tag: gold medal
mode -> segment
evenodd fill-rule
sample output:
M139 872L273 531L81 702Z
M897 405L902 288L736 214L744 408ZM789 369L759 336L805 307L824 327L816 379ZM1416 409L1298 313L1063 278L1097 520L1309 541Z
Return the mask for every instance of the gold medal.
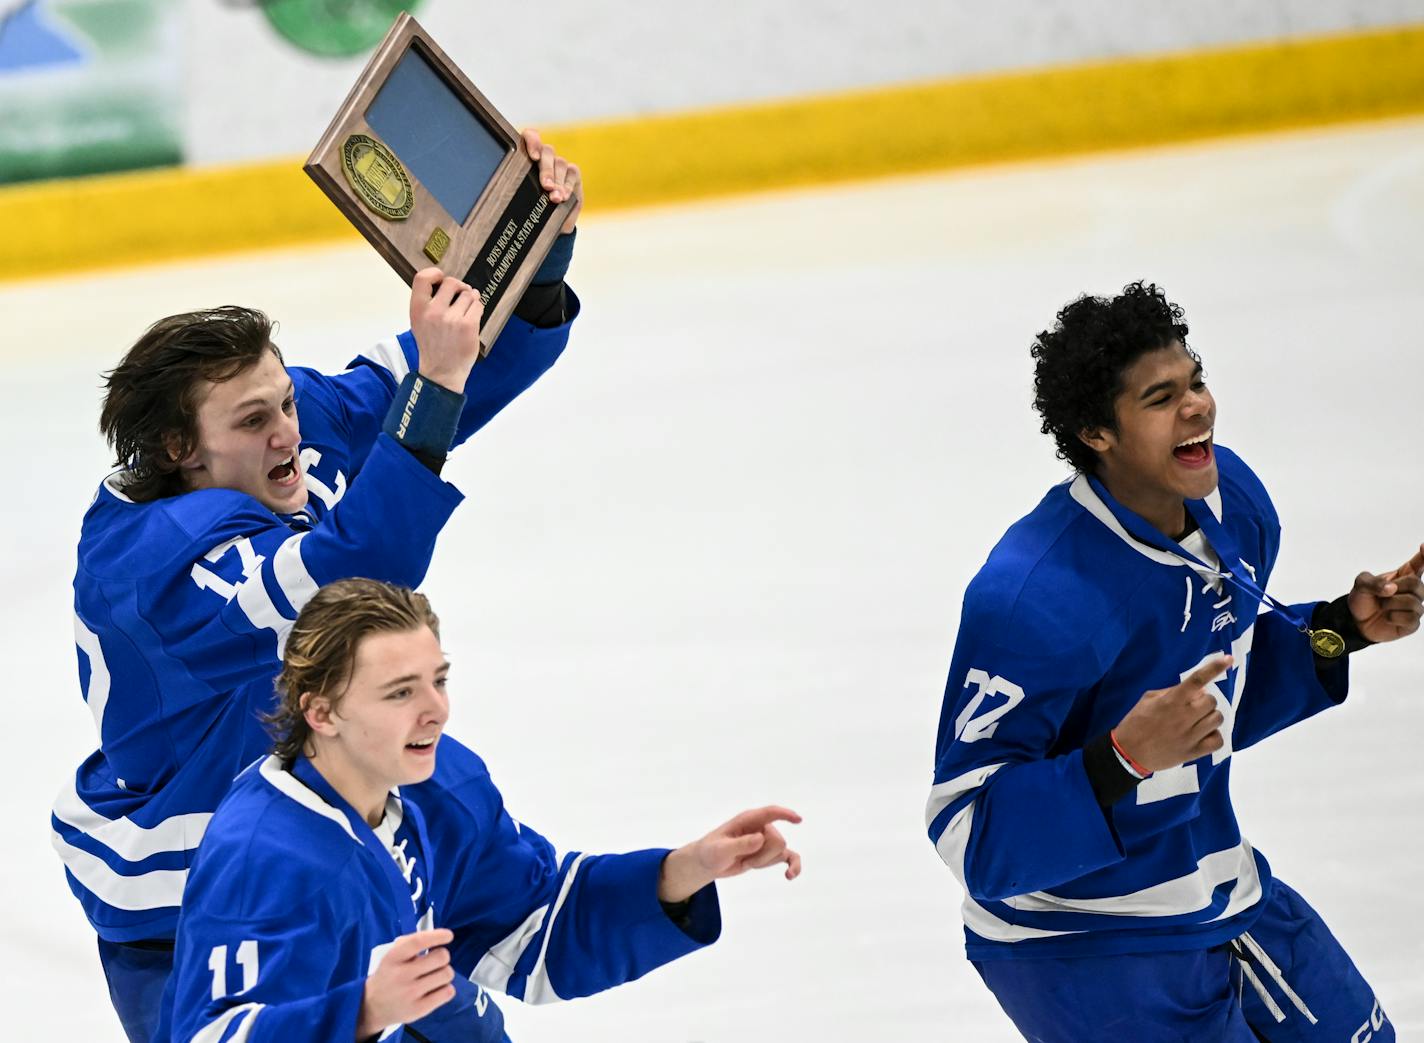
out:
M1320 657L1328 659L1335 659L1342 655L1345 649L1345 641L1339 633L1329 629L1307 630L1313 652Z

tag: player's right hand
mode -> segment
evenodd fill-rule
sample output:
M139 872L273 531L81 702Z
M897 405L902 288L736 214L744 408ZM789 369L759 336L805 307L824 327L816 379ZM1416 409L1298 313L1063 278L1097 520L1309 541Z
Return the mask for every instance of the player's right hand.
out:
M392 943L375 971L367 978L357 1026L356 1039L363 1040L377 1035L389 1026L418 1020L433 1012L456 994L451 984L454 974L446 947L453 939L453 932L441 928L416 932L402 936Z
M1224 743L1220 728L1224 720L1213 695L1205 686L1223 677L1233 663L1229 655L1218 655L1206 661L1177 685L1165 689L1147 691L1114 731L1118 745L1141 767L1153 772L1178 766L1221 749Z
M452 391L463 393L465 383L479 355L479 331L483 310L478 295L465 282L443 274L439 268L431 267L417 273L412 282L410 302L410 324L419 352L418 369L421 374Z
M801 815L788 808L773 805L744 811L701 838L672 851L665 857L658 881L658 897L662 902L676 903L687 899L711 882L742 874L751 869L760 869L783 863L787 866L784 876L788 880L795 879L801 873L801 855L789 847L785 839L773 823L779 821L801 823Z

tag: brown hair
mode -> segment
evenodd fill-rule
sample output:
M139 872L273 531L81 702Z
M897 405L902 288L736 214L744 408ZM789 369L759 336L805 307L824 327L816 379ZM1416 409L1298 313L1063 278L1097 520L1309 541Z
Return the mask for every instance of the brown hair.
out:
M351 678L360 642L370 634L411 631L425 625L439 637L439 621L425 596L406 588L370 579L356 578L339 580L320 589L300 612L287 638L282 671L276 681L279 702L275 711L263 717L274 740L273 752L289 764L302 752L312 732L305 718L304 694L317 694L329 699L334 710L338 706Z
M121 482L124 494L141 503L186 491L177 463L197 447L198 392L204 381L223 383L260 361L265 351L270 350L281 360L281 354L270 341L276 325L261 311L235 306L171 315L153 324L126 353L120 364L106 375L106 392L98 426L116 454L116 463L128 470Z

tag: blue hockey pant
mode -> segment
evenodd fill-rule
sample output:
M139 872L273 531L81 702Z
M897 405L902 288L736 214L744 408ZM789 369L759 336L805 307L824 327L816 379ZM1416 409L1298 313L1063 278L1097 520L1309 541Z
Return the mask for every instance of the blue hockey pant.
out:
M157 1029L165 987L173 969L174 953L171 943L145 942L134 944L114 943L99 937L98 948L112 1002L130 1043L151 1043Z
M1318 914L1293 889L1274 880L1262 914L1251 929L1228 945L1207 950L1051 959L976 960L974 966L1025 1039L1039 1043L1077 1043L1109 1039L1157 1043L1395 1043L1395 1032L1372 990Z

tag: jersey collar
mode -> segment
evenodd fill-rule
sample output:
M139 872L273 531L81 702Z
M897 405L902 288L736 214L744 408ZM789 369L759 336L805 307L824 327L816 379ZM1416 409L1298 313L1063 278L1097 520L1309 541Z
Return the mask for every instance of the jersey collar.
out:
M134 503L135 501L121 490L121 479L130 472L125 468L120 468L109 474L101 483L102 488L121 501L127 503Z
M1195 568L1194 564L1168 548L1170 541L1156 533L1146 521L1114 499L1102 483L1080 472L1069 484L1069 495L1084 509L1133 550L1156 563L1172 566L1185 566ZM1219 485L1202 501L1219 523L1222 517L1222 505Z

